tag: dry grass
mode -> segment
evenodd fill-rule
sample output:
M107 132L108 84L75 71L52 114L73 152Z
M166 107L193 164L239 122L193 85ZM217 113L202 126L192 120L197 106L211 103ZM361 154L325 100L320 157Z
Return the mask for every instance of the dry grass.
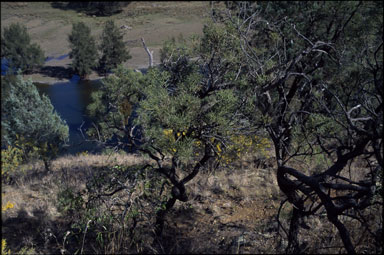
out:
M177 202L166 218L166 223L161 242L154 242L152 231L156 203L143 193L146 181L139 182L128 197L142 214L134 228L131 221L123 223L127 230L123 230L120 223L116 222L109 227L110 235L107 244L100 248L95 247L95 227L87 231L85 253L129 253L136 252L193 253L283 253L287 244L285 235L281 229L279 231L276 217L279 206L284 197L279 190L275 175L275 166L269 162L262 164L250 156L228 167L201 173L187 185L189 201L185 203ZM42 253L58 252L64 247L63 242L64 235L79 218L70 217L57 209L58 193L67 187L75 193L79 191L84 192L90 176L95 176L98 171L108 171L112 166L119 165L131 166L145 163L146 159L133 155L111 154L113 155L90 155L66 156L53 161L52 172L46 176L42 163L36 162L23 167L30 169L15 185L2 185L3 204L11 200L16 206L2 214L3 227L2 232L12 250L16 251L23 247L34 247L37 252ZM326 219L325 215L305 219L310 228L309 230L301 229L299 237L302 243L306 244L305 253L334 253L345 252L336 229ZM369 236L358 222L345 219L345 223L351 230L352 242L360 244L357 251L362 252L372 251L373 240L368 240ZM102 215L121 214L121 209L115 210L114 203L116 199L125 200L124 196L119 195L104 199L96 209ZM284 228L288 229L290 214L292 207L288 203L283 207L280 219ZM378 223L380 216L380 206L367 213L367 218ZM65 249L82 246L73 235ZM158 194L158 186L153 186L154 190L149 192L149 196ZM130 230L135 230L133 237L128 235ZM48 238L50 231L54 237ZM130 242L136 245L130 247Z
M178 202L168 217L168 222L164 235L171 235L179 241L172 245L163 243L165 249L169 252L222 252L231 247L233 240L245 232L248 238L253 239L253 231L258 225L264 226L266 220L272 218L278 204L279 195L273 172L255 168L254 162L244 162L243 165L220 170L214 173L202 173L187 186L191 201L184 203ZM57 195L64 187L68 187L75 192L84 190L90 175L98 169L120 165L130 166L144 163L146 160L138 156L130 155L112 154L114 155L85 155L61 157L52 162L52 173L44 174L44 167L42 163L36 162L23 167L26 171L25 175L20 175L16 185L2 185L3 202L12 201L15 205L13 209L6 212L2 215L3 226L2 231L13 251L18 250L23 246L38 247L38 252L47 252L49 247L58 249L58 244L51 239L52 244L45 249L41 246L44 242L42 235L48 228L55 229L54 234L60 240L68 229L68 221L61 212L57 211ZM27 222L40 230L37 232L22 230L25 225L21 222ZM242 246L240 251L255 251L256 243L248 243L247 246ZM18 233L27 241L19 243L12 237L11 233ZM162 249L158 247L152 247L152 242L146 240L146 249ZM101 206L98 210L109 210ZM182 244L186 242L190 243L188 247ZM268 238L273 239L271 234ZM143 232L142 235L149 236Z
M112 155L93 155L65 156L57 159L52 162L52 170L49 174L45 173L43 163L38 161L20 167L21 172L14 176L16 183L12 185L2 185L2 207L9 201L13 203L14 207L2 213L2 232L7 241L12 251L20 250L23 247L32 247L41 246L43 242L41 234L48 229L66 232L62 229L51 226L63 221L63 214L57 210L57 203L58 193L66 187L74 191L84 190L87 181L97 169L105 167L111 167L116 165L129 166L145 163L144 159L134 155L128 155L114 154ZM21 236L27 241L19 242L17 238ZM25 224L37 229L25 229ZM39 247L40 253L44 251L45 246Z

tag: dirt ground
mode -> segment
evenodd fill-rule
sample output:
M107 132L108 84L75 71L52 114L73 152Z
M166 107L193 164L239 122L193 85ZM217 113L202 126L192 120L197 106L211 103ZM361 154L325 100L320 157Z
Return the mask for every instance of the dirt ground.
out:
M155 2L145 1L143 2L132 2L125 7L122 12L110 17L104 17L88 16L70 9L64 9L64 5L57 4L55 5L50 2L1 2L1 29L17 22L26 25L32 41L39 44L45 53L46 57L56 58L70 52L68 37L72 29L72 24L81 21L90 27L93 35L98 39L101 34L105 21L112 19L118 27L127 26L121 29L124 34L124 38L132 58L123 64L127 67L137 69L148 67L148 56L141 44L141 37L143 37L149 49L154 51L154 64L158 64L160 60L159 53L164 41L173 37L178 37L181 33L185 39L194 34L201 34L204 22L209 15L209 2L190 1L186 2L169 2L163 1ZM32 78L33 81L51 83L67 80L71 77L59 76L50 73L44 72L25 76L25 78ZM59 67L69 71L71 61L68 57L61 60L53 60L45 63L43 68L55 70ZM89 79L95 79L100 78L94 72Z

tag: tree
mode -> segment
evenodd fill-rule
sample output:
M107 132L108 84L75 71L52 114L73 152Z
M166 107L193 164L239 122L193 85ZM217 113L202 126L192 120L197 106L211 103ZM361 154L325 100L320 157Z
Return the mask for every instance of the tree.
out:
M77 74L79 74L82 79L86 79L89 74L91 73L92 69L97 67L97 63L98 55L95 40L91 35L91 30L82 21L73 25L72 33L69 35L69 39L71 51L69 55L72 60L72 67Z
M7 59L10 69L14 71L20 70L25 73L30 72L42 66L44 62L44 54L39 45L35 43L31 43L30 37L25 26L17 23L4 28L1 40L1 57Z
M347 253L355 253L358 243L354 241L347 226L348 221L355 221L368 231L375 241L381 239L380 226L370 212L379 212L383 202L379 192L383 174L383 145L381 135L383 131L383 36L382 32L383 20L383 3L367 2L259 2L261 3L231 5L232 12L217 15L215 19L227 26L229 31L235 31L232 36L240 38L240 45L248 74L248 80L244 92L254 97L244 98L243 112L253 126L265 128L274 144L277 167L277 178L280 189L287 197L287 201L293 205L293 212L287 238L289 242L286 252L301 253L303 248L298 236L301 226L306 227L304 217L311 216L321 217L325 212L328 221L336 227ZM315 169L299 168L300 160L307 158L313 159L320 156L328 162ZM358 168L353 162L359 162L367 166ZM371 217L374 222L367 222L366 217ZM345 216L348 220L344 220L339 216Z
M104 80L102 90L94 96L95 103L89 108L94 116L99 116L94 129L89 133L95 137L111 139L113 137L119 143L133 146L143 153L149 156L156 164L146 166L163 175L170 187L169 192L164 201L160 201L159 209L156 214L156 230L157 236L161 236L165 218L167 213L174 205L178 201L184 202L188 201L187 183L197 176L201 170L208 165L209 161L215 159L222 160L227 150L234 149L227 154L235 154L235 138L242 133L244 125L238 117L239 100L234 88L244 82L237 75L241 61L237 58L239 51L233 46L237 43L232 37L228 37L226 31L218 27L211 28L207 26L204 30L204 37L193 50L186 50L183 46L170 42L162 51L162 66L150 68L145 76L120 68L112 75ZM199 55L199 60L190 60L194 53ZM129 117L133 117L133 121L129 121Z
M115 25L113 21L107 21L103 30L101 38L100 51L101 49L102 54L101 58L99 62L100 69L105 73L106 73L112 69L117 67L118 65L131 58L128 50L126 50L123 39L123 35L119 29Z
M55 111L48 97L45 95L40 96L34 84L30 80L25 82L19 74L17 77L11 76L2 77L2 112L1 116L2 134L2 141L8 145L22 149L25 155L32 150L36 150L38 154L45 164L46 170L49 171L49 163L52 158L56 156L66 143L69 137L67 124Z

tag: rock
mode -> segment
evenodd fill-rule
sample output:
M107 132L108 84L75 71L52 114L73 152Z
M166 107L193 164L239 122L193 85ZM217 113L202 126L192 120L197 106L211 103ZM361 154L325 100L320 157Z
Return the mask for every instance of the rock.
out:
M125 25L123 25L119 28L124 29L126 29L131 30L132 28L132 27Z
M224 208L231 208L232 207L232 203L230 201L225 203L221 206Z
M222 214L222 210L216 205L213 205L211 210L213 210L211 211L215 214L213 215L221 215Z

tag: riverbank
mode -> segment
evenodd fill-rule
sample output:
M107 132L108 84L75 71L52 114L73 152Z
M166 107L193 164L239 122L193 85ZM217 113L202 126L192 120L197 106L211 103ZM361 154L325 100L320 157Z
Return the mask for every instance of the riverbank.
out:
M1 29L17 22L25 25L31 38L32 43L36 43L41 46L46 57L54 59L46 62L40 72L24 76L25 79L31 79L35 82L50 84L61 82L68 82L72 77L70 66L71 61L68 57L63 59L56 59L62 56L68 54L70 50L68 39L73 23L81 21L91 28L92 34L98 41L106 21L112 19L124 34L123 40L126 44L132 58L124 63L125 68L140 69L148 67L148 56L141 43L141 38L144 38L149 49L154 52L154 64L160 64L160 50L164 42L172 37L177 38L181 35L186 39L193 35L201 35L205 21L209 16L208 10L210 2L197 2L193 1L187 2L145 2L132 2L119 13L110 17L104 17L88 16L71 9L59 8L49 2L1 2ZM94 72L88 79L95 80L103 78Z
M68 73L68 77L64 78L59 78L52 76L47 76L40 73L35 73L33 74L23 75L23 79L26 80L27 80L31 79L33 83L41 83L49 85L53 85L59 83L66 83L71 82L71 75L72 74ZM87 80L92 81L96 81L104 79L104 76L100 76L95 72L93 72L88 78Z
M24 74L23 77L25 80L30 79L34 82L47 84L51 85L57 83L61 83L70 82L73 77L73 73L71 67L71 60L67 54L59 56L50 56L47 58L52 59L45 62L41 69L37 72L30 74ZM144 48L136 47L129 50L132 58L124 63L123 62L123 66L130 69L136 69L140 70L148 68L148 56L145 58L143 58L143 53L146 54ZM160 47L151 47L154 53L154 65L158 65L160 62ZM106 77L98 74L95 70L89 75L87 80L91 81L95 81L100 80Z

